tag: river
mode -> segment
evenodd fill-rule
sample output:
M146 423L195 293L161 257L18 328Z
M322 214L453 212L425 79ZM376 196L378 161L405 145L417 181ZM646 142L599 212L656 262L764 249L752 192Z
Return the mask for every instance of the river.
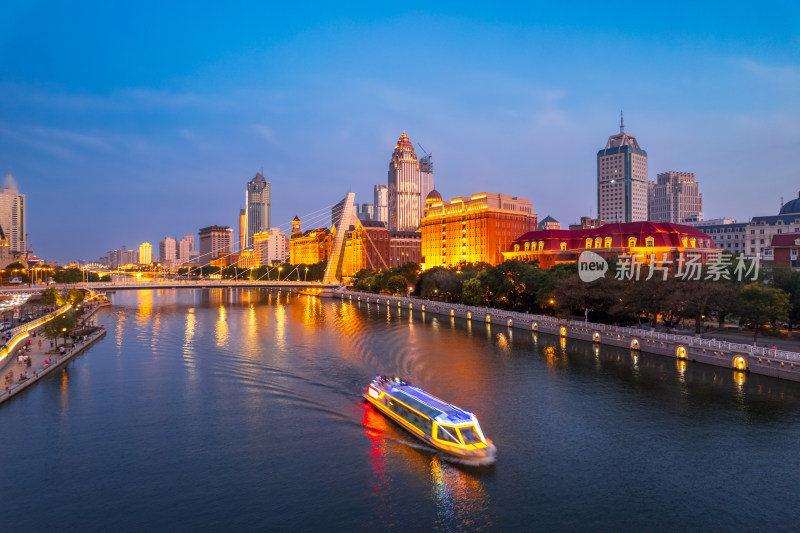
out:
M800 384L610 347L388 307L294 296L263 290L185 290L121 291L112 295L113 306L96 315L109 335L56 374L0 407L3 494L0 500L0 530L11 531L383 531L757 530L796 530L799 496ZM498 445L497 465L475 469L446 462L367 406L360 395L375 374L400 375L441 398L476 413L486 435Z

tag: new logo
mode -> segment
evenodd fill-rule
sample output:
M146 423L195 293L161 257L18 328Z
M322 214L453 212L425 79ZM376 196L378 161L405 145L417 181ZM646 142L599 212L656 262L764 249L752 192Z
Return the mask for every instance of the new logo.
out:
M578 260L579 277L584 282L590 282L605 276L605 274L608 270L608 264L604 258L594 252L586 250L581 253Z

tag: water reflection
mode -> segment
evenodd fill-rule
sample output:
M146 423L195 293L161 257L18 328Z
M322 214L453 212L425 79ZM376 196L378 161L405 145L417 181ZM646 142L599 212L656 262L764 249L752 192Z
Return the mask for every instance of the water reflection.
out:
M228 344L229 329L226 318L227 316L225 307L220 304L218 319L215 326L216 340L216 345L219 347L224 347Z
M477 478L467 473L454 465L444 462L437 457L433 457L430 462L430 475L432 492L437 505L438 522L443 529L448 530L456 529L464 531L470 531L487 527L491 525L489 518L486 514L490 506L491 500L482 482Z

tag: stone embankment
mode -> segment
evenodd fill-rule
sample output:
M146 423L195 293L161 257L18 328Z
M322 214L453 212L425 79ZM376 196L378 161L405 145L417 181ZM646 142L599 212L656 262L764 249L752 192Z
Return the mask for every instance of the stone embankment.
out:
M562 319L544 315L537 315L406 297L390 296L344 290L335 290L332 296L343 300L388 306L408 310L420 311L442 316L463 319L512 328L657 354L684 360L695 361L742 371L796 381L800 381L800 353L676 334L655 332L633 328Z

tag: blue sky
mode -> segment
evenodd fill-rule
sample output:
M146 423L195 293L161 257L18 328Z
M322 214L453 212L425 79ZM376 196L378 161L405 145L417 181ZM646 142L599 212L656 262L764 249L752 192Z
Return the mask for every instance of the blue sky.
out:
M793 199L800 189L800 9L797 3L673 3L668 4L538 3L522 6L512 3L359 4L321 3L208 3L0 2L0 173L11 171L28 202L28 235L35 252L52 260L96 259L111 249L185 235L211 224L235 225L247 182L263 167L273 191L273 225L287 226L293 215L305 215L336 202L350 189L359 203L372 202L372 185L384 182L394 143L403 131L433 154L436 187L446 199L487 190L530 198L541 218L549 214L566 225L596 211L596 153L618 129L619 111L624 109L626 128L648 153L650 177L667 170L695 172L703 193L705 218L725 216L741 219L778 212L780 198Z

